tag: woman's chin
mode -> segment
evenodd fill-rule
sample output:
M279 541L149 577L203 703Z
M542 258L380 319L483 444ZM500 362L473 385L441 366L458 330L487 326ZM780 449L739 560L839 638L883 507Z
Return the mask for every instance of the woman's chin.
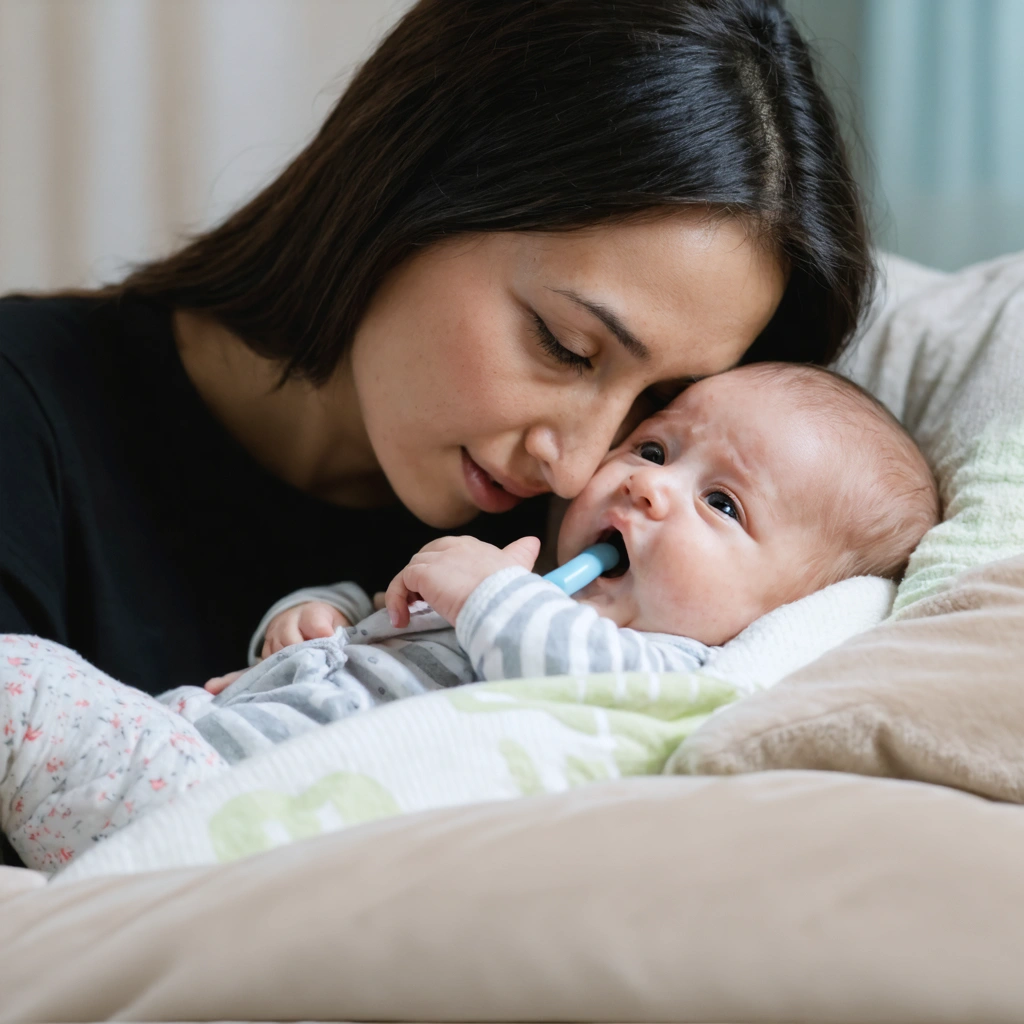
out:
M466 500L438 498L434 500L425 499L421 491L410 495L407 501L400 493L398 498L410 513L428 526L437 529L455 529L466 525L480 514L480 510Z

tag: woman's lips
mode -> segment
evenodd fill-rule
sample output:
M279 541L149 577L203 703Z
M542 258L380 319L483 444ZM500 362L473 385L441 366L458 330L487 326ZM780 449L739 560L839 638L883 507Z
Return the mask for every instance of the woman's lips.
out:
M502 487L469 456L467 451L462 448L462 468L471 500L482 511L492 513L506 512L518 505L523 498Z

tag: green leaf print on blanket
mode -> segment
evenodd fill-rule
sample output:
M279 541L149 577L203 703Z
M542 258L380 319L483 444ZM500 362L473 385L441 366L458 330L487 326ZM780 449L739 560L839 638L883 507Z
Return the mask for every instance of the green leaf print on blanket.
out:
M393 796L376 780L361 774L338 772L324 777L296 797L269 790L256 790L227 801L209 820L209 835L218 861L223 862L264 851L287 842L332 831L342 824L349 825L397 814L399 808Z
M528 796L547 792L538 767L531 756L521 744L507 738L499 741L499 750L522 796ZM565 774L568 785L574 787L597 781L603 781L611 777L606 765L600 761L567 755L565 759Z
M535 712L549 716L572 732L591 739L611 758L581 757L566 750L558 774L563 785L573 786L619 775L657 774L678 745L703 722L714 709L737 699L733 685L702 674L631 672L549 677L473 685L447 691L446 696L455 709L467 713ZM523 795L548 791L534 758L522 744L506 739L499 744L501 753L518 788ZM541 762L550 770L555 750L537 751Z
M506 738L499 742L498 748L508 767L510 774L515 781L520 793L525 796L538 794L546 791L538 770L531 756L521 744L513 740Z

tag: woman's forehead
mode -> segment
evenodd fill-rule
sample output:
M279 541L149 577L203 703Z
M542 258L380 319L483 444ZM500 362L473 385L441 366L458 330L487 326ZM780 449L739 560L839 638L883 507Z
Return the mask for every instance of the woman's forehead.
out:
M702 208L686 208L662 214L619 221L607 221L574 230L561 232L530 232L519 235L546 268L574 277L579 284L636 290L670 303L682 296L698 296L707 284L724 281L748 286L754 284L786 285L783 263L753 237L744 219L711 215Z
M524 235L523 256L529 275L546 281L546 286L562 294L570 293L610 310L659 361L659 370L668 376L698 376L716 372L737 361L771 318L785 289L785 273L780 261L752 239L744 222L734 218L710 217L702 210L685 210L657 217L598 225L558 235Z

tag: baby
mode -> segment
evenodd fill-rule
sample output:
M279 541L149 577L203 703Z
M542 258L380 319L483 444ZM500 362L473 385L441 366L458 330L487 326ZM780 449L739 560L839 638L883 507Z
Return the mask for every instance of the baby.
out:
M424 547L389 586L384 611L335 634L370 609L367 596L350 584L295 593L271 608L253 641L270 658L238 680L211 708L209 697L187 687L166 696L228 760L235 761L307 728L393 699L475 680L623 670L693 671L706 662L711 647L724 644L761 615L839 580L862 574L899 578L920 536L939 519L936 483L914 442L881 404L850 382L822 369L784 364L757 364L702 380L642 424L607 458L565 514L557 544L560 563L597 541L611 542L620 552L619 564L572 598L530 571L539 552L540 540L528 537L501 549L469 537L445 537ZM224 678L206 684L214 694L228 686ZM305 640L301 653L286 649Z
M0 756L0 825L28 864L50 870L143 811L235 762L303 731L389 700L476 680L615 670L694 670L704 663L712 646L723 644L766 612L845 578L864 574L899 578L911 552L940 514L936 486L922 455L897 421L858 386L821 369L766 362L698 381L614 449L566 512L557 541L562 563L596 541L609 541L621 552L619 564L572 598L531 571L541 543L525 537L502 550L469 537L447 537L425 546L390 585L385 609L341 630L371 608L367 596L350 584L293 594L268 613L263 661L228 686L182 687L156 700L111 680L58 645L22 637L1 637L8 658L0 660L0 728L6 738L6 761Z

